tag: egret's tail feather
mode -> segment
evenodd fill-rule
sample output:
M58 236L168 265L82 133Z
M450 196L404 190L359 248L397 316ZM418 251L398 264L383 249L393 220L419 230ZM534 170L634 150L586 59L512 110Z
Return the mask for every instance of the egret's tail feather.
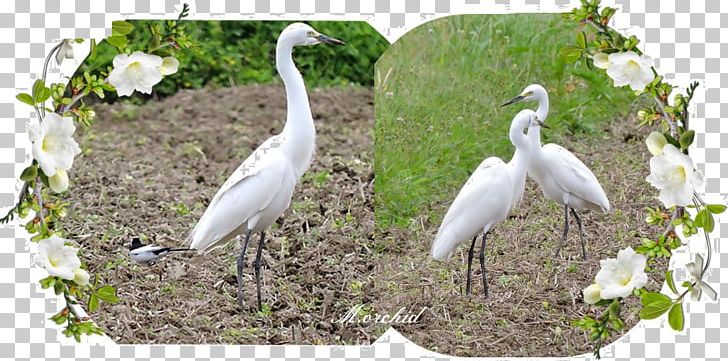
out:
M436 260L444 260L450 258L453 253L454 249L457 248L458 242L451 237L449 232L441 233L438 232L438 234L432 244L431 252L431 256Z

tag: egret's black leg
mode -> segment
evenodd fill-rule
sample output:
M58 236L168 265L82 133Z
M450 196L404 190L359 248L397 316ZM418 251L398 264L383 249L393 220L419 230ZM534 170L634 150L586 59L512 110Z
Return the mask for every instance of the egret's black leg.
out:
M260 235L260 239L255 262L255 275L256 279L257 293L258 308L261 312L262 310L261 294L260 287L260 273L262 253L263 248L264 244L265 234L264 230Z
M471 269L472 261L474 254L474 247L476 242L477 236L477 235L473 237L473 238L468 254L467 276L466 281L466 295L469 295L471 291Z
M237 298L238 304L242 309L243 303L243 271L245 260L245 256L251 234L251 230L248 230L246 233L243 245L240 254L237 259L237 283L238 281Z
M487 299L488 295L488 287L486 278L485 265L484 266L485 260L485 254L486 240L488 232L484 232L482 239L481 247L479 256L480 262L481 272L484 291L484 295Z
M581 220L576 211L572 208L571 207L571 211L577 223L579 230L579 234L581 243L582 253L583 259L586 260L587 258L585 247L585 242L583 236L583 231L582 224Z
M563 245L567 238L569 227L569 208L566 204L564 207L564 214L565 220L563 234L562 238L556 250L554 256L558 256Z

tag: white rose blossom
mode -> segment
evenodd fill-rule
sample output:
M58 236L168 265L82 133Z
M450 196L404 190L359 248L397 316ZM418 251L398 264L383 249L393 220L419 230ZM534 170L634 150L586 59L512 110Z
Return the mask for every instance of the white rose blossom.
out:
M647 282L648 278L644 271L647 263L647 259L644 255L638 254L630 247L619 251L616 259L608 259L599 261L601 268L595 277L595 281L602 289L599 296L603 299L613 299L619 297L625 297L631 294L634 289L642 288Z
M649 151L652 155L657 156L662 155L664 146L667 144L667 140L665 136L661 133L653 131L649 135L646 140L646 143Z
M42 240L38 243L39 252L36 258L36 263L44 267L50 276L56 276L68 280L73 280L76 276L76 272L82 263L77 255L78 249L64 244L68 241L55 235L50 237Z
M163 76L171 75L177 72L179 66L179 62L176 58L169 56L164 58L163 57L160 67L160 71Z
M698 301L704 293L711 301L717 300L717 292L707 283L702 280L704 261L702 256L696 253L694 262L686 263L686 268L689 274L692 276L694 284L691 294L691 299Z
M89 273L86 270L79 268L74 272L74 276L73 280L76 284L80 286L84 286L89 284L90 277Z
M58 65L60 65L64 59L73 59L74 57L73 47L72 44L74 40L70 39L64 39L62 43L56 53L55 58Z
M59 168L54 175L48 178L50 188L56 193L61 193L68 189L69 185L69 180L68 173L64 170Z
M659 196L659 200L668 208L675 206L687 206L692 204L692 197L697 188L701 188L703 184L703 179L701 173L696 169L692 160L688 155L684 154L672 144L665 144L662 149L662 154L654 156L650 159L650 173L646 179L651 185L660 190Z
M595 283L582 290L584 302L588 303L593 305L602 300L601 295L602 288L599 284Z
M39 163L40 167L46 176L52 177L56 174L58 170L69 170L72 166L74 157L81 152L80 148L72 136L75 131L75 126L72 118L68 117L62 117L55 113L48 113L43 121L32 124L29 129L29 138L33 143L32 154L34 159Z
M163 78L163 72L176 71L175 61L167 60L166 65L162 58L156 55L147 54L140 51L135 51L131 55L123 54L116 55L113 60L113 69L110 73L107 80L111 85L115 87L116 91L119 96L131 96L135 90L146 94L150 94L153 86L159 83Z
M619 87L629 85L633 91L643 91L647 84L653 81L655 77L652 68L654 63L653 59L646 55L639 55L632 51L628 51L609 54L605 63L602 55L598 54L594 57L594 62L595 66L602 68L606 67L607 74L613 79L615 87Z
M609 56L608 54L599 52L601 53L599 53L595 54L592 58L594 66L601 69L606 69L608 68L610 63L608 58Z

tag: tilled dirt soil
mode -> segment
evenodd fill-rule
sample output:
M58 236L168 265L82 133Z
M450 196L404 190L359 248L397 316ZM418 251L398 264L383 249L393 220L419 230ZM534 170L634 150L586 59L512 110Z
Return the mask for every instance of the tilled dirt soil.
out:
M641 237L653 237L662 230L649 227L644 221L644 208L657 204L656 193L645 180L648 170L648 156L644 142L645 132L634 127L634 119L614 124L595 136L563 139L558 142L571 150L591 168L601 183L611 202L612 211L607 214L585 211L580 213L584 225L588 259L582 260L576 223L572 217L569 237L559 257L552 256L563 230L563 209L543 197L536 184L529 179L521 206L504 222L490 232L486 249L486 271L490 297L484 298L477 252L481 241L479 237L473 262L473 295L464 295L468 244L461 247L451 259L445 262L433 261L429 256L429 249L439 224L430 224L425 217L412 223L411 229L378 230L375 237L385 250L374 271L380 279L371 294L385 295L378 306L386 310L395 310L402 305L417 310L428 308L417 324L394 326L405 336L422 347L445 354L463 356L561 356L591 353L592 349L584 331L573 328L571 321L594 312L582 301L581 290L590 284L599 269L599 260L616 257L618 250L639 245ZM628 330L637 323L636 300L633 296L622 312ZM664 279L656 270L646 288L654 291L659 289ZM443 215L450 203L434 205L432 211ZM666 264L664 260L655 265L654 269L664 271ZM459 189L452 189L454 197ZM621 335L616 335L605 344Z
M74 190L67 196L70 210L65 226L69 237L82 241L83 259L92 274L117 288L121 303L104 307L92 317L118 343L369 344L386 328L380 325L344 325L334 322L356 304L371 303L371 296L362 292L374 275L372 240L374 225L372 202L372 159L373 97L371 89L357 88L310 89L309 94L317 130L317 149L313 164L295 190L292 206L269 231L263 254L262 291L265 312L257 312L252 262L257 248L257 237L251 240L245 271L245 306L241 311L236 304L235 258L240 248L239 240L204 257L194 254L173 255L153 266L138 266L126 256L131 237L142 236L152 243L183 248L186 236L224 180L256 146L282 129L286 114L283 86L250 86L233 88L184 91L172 97L142 106L119 103L97 107L97 122L89 129L80 129L78 139L85 153L76 160L71 176Z

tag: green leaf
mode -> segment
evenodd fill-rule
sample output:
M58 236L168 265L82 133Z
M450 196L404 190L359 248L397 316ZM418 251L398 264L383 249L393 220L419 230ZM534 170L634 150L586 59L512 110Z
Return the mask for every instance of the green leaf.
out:
M654 319L660 316L669 310L672 305L672 301L658 300L648 304L640 311L639 315L641 319Z
M601 14L603 17L610 18L615 14L616 10L616 9L610 7L606 7L602 9Z
M62 282L56 282L54 285L54 291L56 295L59 295L63 293L65 289L65 284Z
M92 294L90 297L88 304L88 308L90 312L95 312L99 307L99 298L95 295L97 294Z
M43 290L53 286L54 285L56 280L55 277L51 276L49 276L45 278L40 280L39 282Z
M49 88L43 87L39 92L36 99L35 99L37 103L42 103L49 99L51 95L51 92Z
M20 93L16 95L16 97L17 99L26 104L31 106L35 106L35 103L31 95L30 95L26 93Z
M722 213L726 210L726 206L722 204L707 204L706 207L708 211L714 214L718 214Z
M684 327L684 314L683 310L682 303L675 303L671 308L668 314L668 322L672 329L678 331L682 331Z
M36 165L30 165L22 171L21 176L20 174L20 179L27 182L34 181L38 174L38 169Z
M688 148L693 142L695 134L695 130L688 130L684 132L683 132L679 140L680 145L682 150L688 149Z
M573 63L577 61L582 55L583 49L573 46L568 46L560 49L559 54L563 61L567 63Z
M673 272L672 270L668 270L665 274L665 279L668 286L673 293L678 294L678 292L674 281Z
M118 298L116 294L116 291L114 287L110 285L105 285L97 290L95 294L101 300L107 303L114 303L118 302Z
M90 44L90 50L88 58L91 60L95 58L97 54L97 46L96 41L95 39L91 39Z
M665 137L668 143L678 148L680 148L680 144L679 143L672 135L669 131L665 131L667 132L663 132L663 134Z
M120 49L126 47L128 40L125 36L112 36L105 39L109 44L115 47Z
M586 49L587 47L586 36L585 32L582 31L577 34L577 40L576 40L578 47L580 47L582 49Z
M707 209L703 209L696 215L695 220L695 225L703 228L705 232L709 233L713 231L714 227L714 220L712 215Z
M39 96L42 91L45 87L44 81L41 79L39 79L34 82L32 89L32 96L34 100L34 103L38 103Z
M112 35L116 36L119 35L121 36L126 35L130 33L134 30L134 25L128 22L124 21L113 21L112 24Z
M672 300L667 296L658 292L645 292L641 297L641 303L644 307L652 303L660 301L667 302L672 302Z

